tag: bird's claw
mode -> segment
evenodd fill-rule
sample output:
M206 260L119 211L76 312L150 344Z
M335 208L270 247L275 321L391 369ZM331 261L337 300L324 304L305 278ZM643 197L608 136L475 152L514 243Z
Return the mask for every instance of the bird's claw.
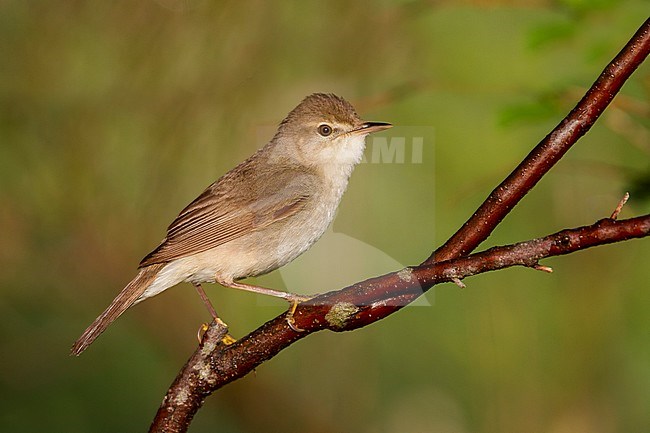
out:
M197 339L200 344L205 333L209 328L209 325L206 323L202 323L198 330L197 331Z
M299 303L312 299L312 297L296 295L295 294L287 298L287 300L290 304L290 307L285 319L289 327L296 332L304 332L305 330L299 327L295 323L294 314Z

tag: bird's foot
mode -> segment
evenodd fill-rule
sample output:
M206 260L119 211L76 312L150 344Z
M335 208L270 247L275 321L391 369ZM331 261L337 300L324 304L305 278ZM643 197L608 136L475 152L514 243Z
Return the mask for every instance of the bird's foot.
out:
M221 340L222 343L228 346L233 344L233 343L237 342L237 339L236 339L229 334L226 334Z
M289 293L284 298L290 303L290 307L286 315L285 319L290 328L296 332L304 332L305 330L299 327L295 323L294 314L299 303L307 301L313 298L313 296L306 296Z
M199 343L201 343L205 333L209 328L209 323L203 323L200 327L197 332L197 338ZM230 345L238 341L228 333L221 339L222 343L226 345ZM215 318L215 322L219 325L227 328L227 326L220 318Z
M200 344L205 333L209 328L209 325L206 323L202 323L202 324L197 331L197 339L199 343Z

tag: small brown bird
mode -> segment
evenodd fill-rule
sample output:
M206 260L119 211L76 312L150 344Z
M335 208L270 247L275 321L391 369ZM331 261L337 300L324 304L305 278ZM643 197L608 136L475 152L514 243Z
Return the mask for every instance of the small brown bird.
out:
M295 309L296 304L306 298L295 294L241 283L240 279L268 273L292 261L318 240L332 221L354 166L361 160L367 134L392 127L387 123L362 121L349 102L332 94L312 94L304 99L280 124L272 140L246 160L217 180L182 211L169 227L163 242L140 262L138 274L117 296L109 306L82 334L70 350L73 355L79 355L116 319L128 308L181 282L190 282L195 286L211 314L216 318L216 313L200 285L207 282L283 298Z

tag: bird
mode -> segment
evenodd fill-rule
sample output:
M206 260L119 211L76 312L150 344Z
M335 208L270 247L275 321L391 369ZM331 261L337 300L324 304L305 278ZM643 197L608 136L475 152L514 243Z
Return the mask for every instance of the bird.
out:
M252 155L209 186L172 221L162 242L140 262L137 275L127 284L111 303L87 328L71 347L71 355L79 356L106 328L129 308L182 282L189 282L194 286L212 316L219 317L200 284L217 283L223 286L283 298L290 304L289 320L298 303L308 298L297 294L244 283L239 280L268 273L290 262L308 249L320 238L332 221L354 168L362 159L366 138L369 134L391 128L391 123L363 121L348 100L330 93L314 93L304 98L280 123L272 139Z

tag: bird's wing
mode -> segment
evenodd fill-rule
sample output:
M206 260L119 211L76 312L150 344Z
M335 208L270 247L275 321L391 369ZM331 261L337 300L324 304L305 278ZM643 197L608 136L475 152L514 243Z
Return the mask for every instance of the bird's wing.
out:
M261 229L288 218L297 213L307 205L311 197L312 186L317 179L313 174L292 169L276 170L261 172L242 171L234 175L229 173L209 187L179 214L169 227L166 237L159 246L141 261L140 267L165 262L199 253L218 246L249 233Z

